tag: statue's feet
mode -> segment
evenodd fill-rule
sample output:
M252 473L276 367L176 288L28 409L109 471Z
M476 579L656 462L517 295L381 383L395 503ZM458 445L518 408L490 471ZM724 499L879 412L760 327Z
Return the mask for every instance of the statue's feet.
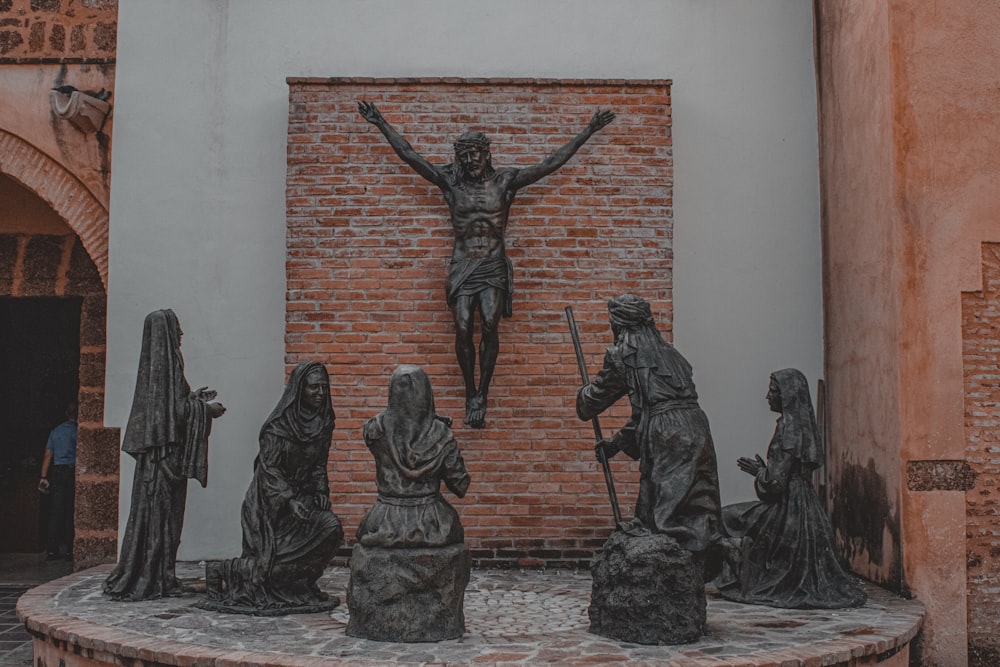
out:
M466 400L466 417L463 423L471 428L478 429L482 429L485 425L486 399L482 395L478 394L473 397Z

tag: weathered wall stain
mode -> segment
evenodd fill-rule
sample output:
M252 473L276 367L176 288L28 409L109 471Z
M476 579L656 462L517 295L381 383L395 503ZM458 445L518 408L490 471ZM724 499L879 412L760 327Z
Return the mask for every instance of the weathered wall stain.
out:
M844 464L840 478L833 487L831 521L844 541L849 560L866 556L868 560L880 566L887 566L889 580L884 583L898 591L903 588L900 546L900 516L898 506L890 501L886 481L879 473L872 458L865 466L850 462ZM891 539L891 553L886 553L884 537L887 531Z

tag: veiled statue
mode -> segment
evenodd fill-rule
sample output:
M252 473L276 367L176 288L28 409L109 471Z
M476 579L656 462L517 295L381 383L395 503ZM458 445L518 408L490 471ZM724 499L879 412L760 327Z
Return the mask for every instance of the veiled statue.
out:
M255 460L253 477L242 507L243 550L239 558L206 564L206 581L208 597L200 606L221 611L259 615L314 612L334 607L340 602L318 588L317 581L332 558L343 537L343 531L337 516L331 511L327 464L335 418L330 395L328 373L321 362L300 362L292 372L280 400L260 430L258 455Z
M780 414L767 453L767 459L742 457L737 461L741 470L755 477L755 488L759 501L729 505L723 508L723 521L732 545L728 566L716 582L722 596L735 601L787 608L838 608L860 606L866 601L866 590L842 567L831 523L811 481L813 472L824 463L823 447L818 433L807 380L797 369L785 369L772 373L766 398L771 410Z
M196 479L203 487L207 485L207 449L212 420L226 412L222 403L213 402L216 392L204 387L192 392L184 376L184 364L180 349L182 334L179 321L171 309L153 311L145 318L136 387L122 447L135 461L130 509L117 565L103 584L104 592L117 600L134 601L180 595L186 592L175 574L176 557L183 525L188 479Z
M368 421L364 429L365 442L375 459L378 498L359 526L350 564L351 573L347 596L350 618L346 634L381 641L404 642L424 642L458 638L464 633L464 592L470 578L471 560L458 514L441 494L441 483L458 497L464 497L471 481L447 419L436 414L430 382L425 372L417 366L403 365L393 373L390 383L387 409Z

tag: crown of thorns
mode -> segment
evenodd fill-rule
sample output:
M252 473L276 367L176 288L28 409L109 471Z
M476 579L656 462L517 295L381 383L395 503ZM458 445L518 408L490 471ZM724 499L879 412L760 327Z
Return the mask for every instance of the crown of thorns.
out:
M460 136L453 144L455 150L458 151L471 148L488 149L490 145L490 142L486 135L481 132L467 131Z

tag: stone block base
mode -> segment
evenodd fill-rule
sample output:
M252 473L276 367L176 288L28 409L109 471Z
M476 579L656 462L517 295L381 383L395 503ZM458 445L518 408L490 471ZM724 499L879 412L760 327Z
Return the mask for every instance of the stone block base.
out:
M606 542L601 552L596 555L591 565L593 579L591 601L588 611L591 623L590 632L622 641L652 645L693 643L704 634L706 625L706 598L701 564L697 562L670 537L654 534L635 536L617 530Z
M470 578L471 558L468 549L462 544L439 548L393 549L366 547L356 543L352 553L347 599L350 616L346 631L351 636L387 642L430 642L459 638L465 633L464 594Z

